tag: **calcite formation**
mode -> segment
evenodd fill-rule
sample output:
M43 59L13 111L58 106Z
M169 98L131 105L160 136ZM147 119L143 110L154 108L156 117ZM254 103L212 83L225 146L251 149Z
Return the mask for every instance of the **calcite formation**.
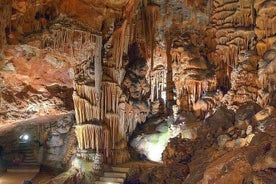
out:
M128 183L273 183L275 176L275 141L276 71L276 0L122 0L1 0L0 9L0 171L8 165L2 161L2 155L9 164L21 164L24 159L20 150L19 143L28 131L36 148L34 153L41 164L51 168L63 171L72 165L71 169L50 181L50 183L91 183L101 178L102 169L109 170L108 165L124 164L129 161L125 166L130 168ZM155 164L147 163L147 159L158 162L154 169ZM16 149L8 148L14 144ZM5 136L12 138L6 141Z

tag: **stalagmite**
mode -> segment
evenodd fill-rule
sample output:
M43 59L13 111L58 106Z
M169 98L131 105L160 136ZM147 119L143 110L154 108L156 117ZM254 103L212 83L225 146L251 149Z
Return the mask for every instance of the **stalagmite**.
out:
M102 63L101 54L102 44L102 40L100 36L97 36L96 39L96 44L95 46L97 50L96 52L94 64L95 64L95 85L97 94L96 98L99 103L100 101L101 90L102 76ZM97 104L99 108L100 108L100 104Z

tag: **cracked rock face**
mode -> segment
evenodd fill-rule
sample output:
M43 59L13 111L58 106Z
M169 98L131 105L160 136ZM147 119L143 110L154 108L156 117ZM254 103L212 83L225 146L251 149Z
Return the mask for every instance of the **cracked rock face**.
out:
M2 102L2 121L12 121L29 118L36 116L50 114L58 114L72 109L72 69L70 69L70 64L60 58L49 53L44 52L38 48L26 45L19 46L11 46L6 49L3 56L4 64L1 74Z
M146 61L139 53L139 46L136 44L134 44L129 52L132 52L136 55L132 55L130 59L128 66L127 64L126 74L125 78L123 82L123 87L128 91L130 99L139 100L146 99L149 93L149 85L145 77L146 77L147 71L148 71L148 67Z

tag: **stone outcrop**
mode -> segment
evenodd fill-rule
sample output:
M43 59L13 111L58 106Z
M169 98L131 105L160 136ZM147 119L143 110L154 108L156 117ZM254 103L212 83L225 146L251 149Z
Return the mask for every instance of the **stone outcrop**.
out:
M47 53L40 49L29 45L19 45L15 46L10 46L5 49L2 58L4 63L1 72L1 122L13 122L17 120L35 117L35 116L51 114L59 114L73 109L72 97L73 85L72 87L73 76L70 62L67 58L51 53Z
M166 147L162 154L162 159L165 165L176 163L181 163L186 164L190 162L194 149L193 151L193 146L192 141L191 141L188 139L184 139L178 137L174 138L171 138L170 141Z
M230 108L235 110L241 105L247 102L252 102L256 101L258 94L258 85L256 82L256 78L258 78L257 68L258 62L258 58L254 52L252 52L246 51L248 52L241 53L239 54L239 58L237 66L235 67L231 73L231 88L225 96L224 95L223 102Z
M202 54L203 48L200 35L204 36L200 32L196 27L192 28L193 31L183 30L183 33L181 34L173 40L171 52L172 52L173 68L173 80L175 84L176 89L177 103L182 110L189 111L193 110L193 106L201 96L203 93L207 93L207 91L215 91L216 87L216 82L211 69L209 68L209 64Z
M232 81L231 74L232 70L237 66L238 62L238 55L241 50L253 50L255 46L255 34L253 30L256 16L254 10L254 5L252 1L238 1L234 0L226 1L220 0L218 1L213 1L213 8L210 23L210 27L207 31L207 35L206 42L208 46L211 50L209 52L208 57L212 63L216 66L216 77L218 82L218 86L222 86L229 89L231 87L230 82Z
M259 104L263 107L267 105L271 105L276 106L275 87L275 80L274 82L276 71L276 44L274 44L264 55L262 59L259 62L259 68L258 73L260 85L260 88L257 99Z

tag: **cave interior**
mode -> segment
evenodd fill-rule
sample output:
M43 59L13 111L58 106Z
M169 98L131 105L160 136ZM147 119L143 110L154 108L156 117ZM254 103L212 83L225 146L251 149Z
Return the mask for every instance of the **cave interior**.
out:
M0 184L11 184L173 184L276 184L276 0L0 0Z

